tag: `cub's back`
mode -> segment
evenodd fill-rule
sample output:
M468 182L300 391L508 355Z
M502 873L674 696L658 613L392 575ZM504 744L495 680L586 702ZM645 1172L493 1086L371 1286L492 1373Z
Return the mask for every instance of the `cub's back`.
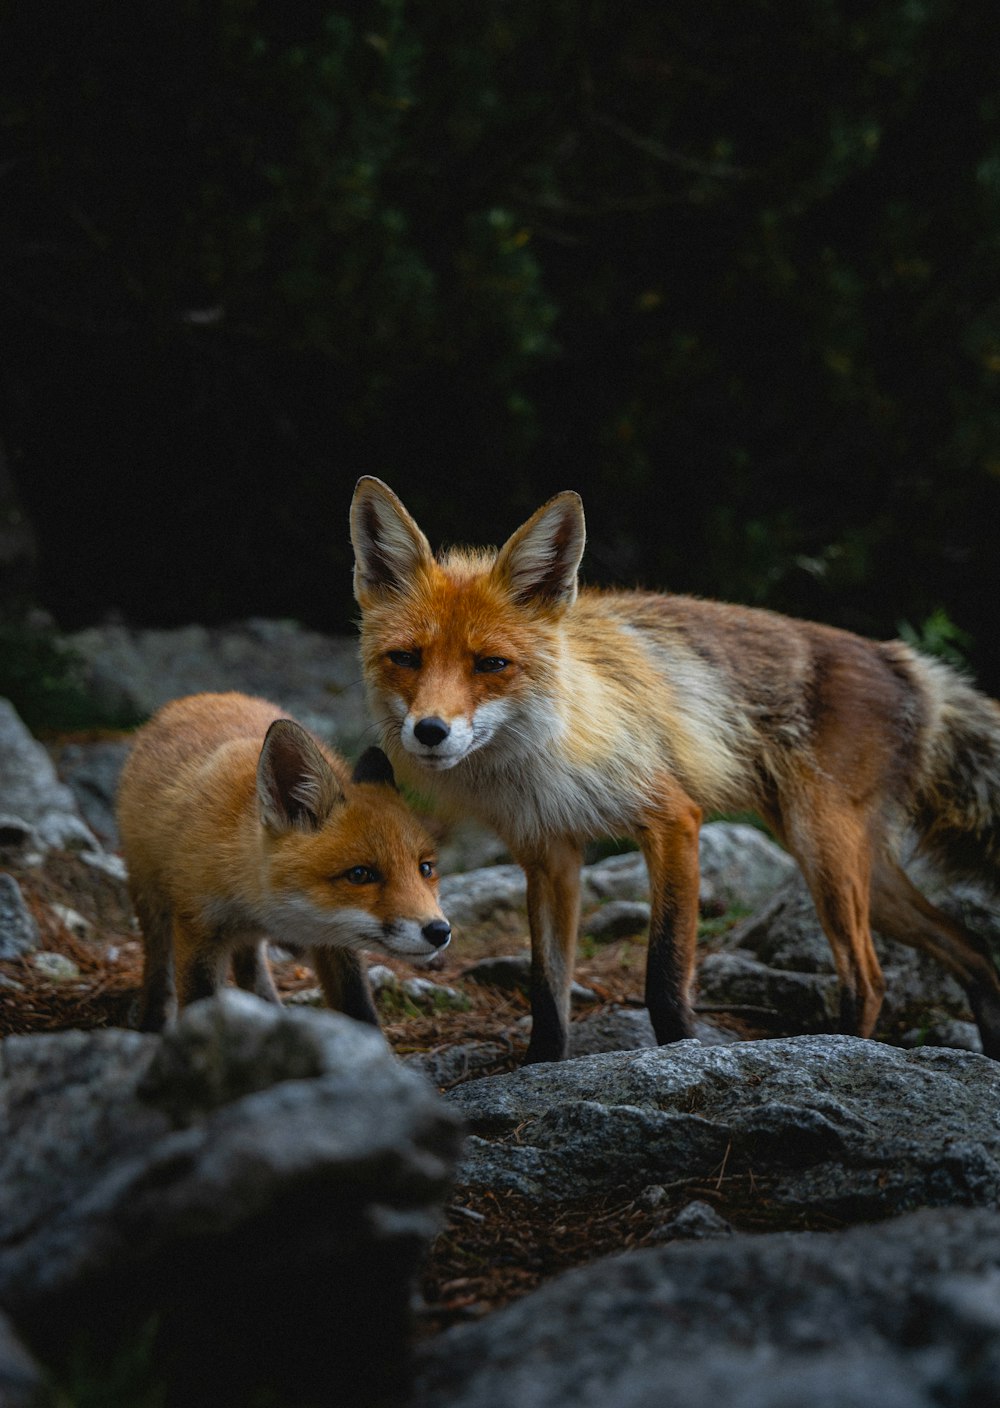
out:
M286 711L268 701L235 693L203 693L169 702L138 731L119 783L117 811L122 848L131 872L169 867L169 858L187 847L231 830L254 803L257 766L265 734L273 720L290 717ZM341 759L323 749L341 783L347 781L347 768Z

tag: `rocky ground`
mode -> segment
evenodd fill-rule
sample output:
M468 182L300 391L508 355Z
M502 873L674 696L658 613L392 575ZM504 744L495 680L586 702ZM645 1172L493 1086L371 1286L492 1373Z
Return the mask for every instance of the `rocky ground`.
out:
M1000 1067L980 1056L962 992L929 959L879 941L889 989L876 1043L828 1034L838 1007L829 951L788 857L743 823L703 829L697 1041L657 1049L640 999L648 914L645 868L633 852L593 858L585 869L572 1053L566 1064L520 1068L529 1030L523 878L491 836L431 819L442 843L442 900L455 940L419 972L400 962L372 964L387 1046L346 1020L320 1015L314 974L277 950L271 955L286 1013L211 1003L165 1042L131 1032L142 949L127 896L111 805L128 737L110 732L32 738L10 706L0 705L0 1301L42 1362L53 1365L61 1398L0 1316L0 1402L129 1405L199 1401L199 1313L181 1313L195 1268L205 1305L239 1302L232 1347L260 1341L254 1372L273 1382L270 1399L248 1388L245 1348L231 1350L225 1326L212 1321L226 1391L215 1380L206 1402L330 1403L309 1384L308 1368L353 1376L336 1400L366 1408L397 1400L409 1408L654 1407L665 1392L682 1408L975 1404L1000 1396ZM350 754L366 740L349 643L323 640L288 623L248 623L227 632L87 632L92 687L143 713L196 687L247 688L278 698ZM108 1347L97 1327L123 1320L141 1337L144 1314L160 1324L153 1363L122 1369L120 1343ZM998 913L971 893L939 897L995 943ZM88 1398L66 1363L65 1326L86 1327ZM373 1335L365 1297L396 1288ZM262 1319L243 1288L275 1284ZM289 1297L289 1285L324 1286L329 1299ZM342 1299L358 1265L381 1268ZM168 1359L174 1379L165 1399L156 1387ZM325 1236L297 1239L302 1217Z

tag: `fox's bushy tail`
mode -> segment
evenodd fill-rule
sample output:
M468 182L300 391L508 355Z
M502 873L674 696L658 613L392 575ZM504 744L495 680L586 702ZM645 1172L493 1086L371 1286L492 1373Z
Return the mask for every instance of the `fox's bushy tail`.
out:
M911 823L917 833L920 852L952 878L979 880L1000 893L1000 705L973 687L962 675L940 661L913 655L913 664L921 685L926 713L920 773L912 801Z

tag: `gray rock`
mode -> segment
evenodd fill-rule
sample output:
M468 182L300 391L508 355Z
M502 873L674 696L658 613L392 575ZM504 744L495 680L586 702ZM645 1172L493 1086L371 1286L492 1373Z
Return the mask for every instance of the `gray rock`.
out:
M516 991L527 993L530 987L531 958L528 953L513 955L502 955L483 959L463 970L461 976L468 981L506 991Z
M0 856L16 858L23 863L31 863L35 858L40 859L41 841L33 827L21 817L9 812L0 812Z
M454 925L478 924L493 917L497 911L523 909L526 902L526 885L524 873L519 866L511 864L485 867L458 875L444 875L439 886L441 907Z
M473 1131L459 1175L461 1183L513 1190L542 1201L609 1192L636 1193L650 1183L682 1185L709 1177L752 1177L775 1205L844 1217L879 1216L910 1206L960 1204L994 1206L1000 1191L1000 1066L984 1057L931 1047L909 1052L852 1037L805 1037L708 1047L692 1041L666 1047L583 1057L465 1084L448 1093L448 1102Z
M8 960L17 958L36 949L40 940L37 924L27 907L17 880L7 872L0 872L0 960Z
M910 1049L921 1046L947 1047L981 1053L982 1049L981 1038L977 1028L973 1023L950 1019L946 1019L918 1029L913 1029L903 1034L899 1041L900 1046Z
M426 1053L414 1053L402 1058L405 1065L422 1073L436 1087L450 1087L473 1077L484 1068L510 1055L511 1047L497 1042L459 1043Z
M530 992L531 956L527 953L512 955L504 955L484 959L462 971L461 977L478 984L494 987L504 991L519 991L526 995ZM570 1000L573 1005L587 1005L597 1001L596 993L574 981L570 986Z
M417 1385L406 1408L646 1408L846 1408L978 1408L996 1401L1000 1302L1000 1216L992 1210L920 1211L890 1222L841 1232L730 1237L697 1244L678 1243L604 1260L567 1274L476 1324L453 1329L421 1347Z
M584 920L581 926L581 932L591 938L600 941L607 941L648 932L651 914L650 905L642 901L610 900Z
M54 751L53 759L60 778L70 788L83 818L105 847L115 851L119 844L115 808L116 793L120 774L131 745L129 739L101 739L91 742L66 744Z
M732 1225L710 1205L701 1200L695 1199L685 1205L675 1217L663 1225L661 1233L663 1239L694 1240L703 1240L733 1235Z
M59 781L48 753L32 736L8 700L0 698L0 783L5 811L20 819L33 829L43 845L72 850L100 850L97 839L79 816L72 791Z
M698 1005L702 1011L728 1010L751 1019L758 1018L786 1032L810 1033L828 1031L837 1025L841 989L834 974L813 974L771 967L746 950L725 950L706 955L700 962L697 975Z
M32 954L31 961L34 968L51 982L56 984L79 979L81 975L78 965L61 953L50 951L39 951Z
M449 875L511 862L511 858L504 844L492 830L469 818L450 821L445 837L440 844L438 852L439 868L442 875Z
M700 839L700 865L701 871L700 902L703 907L725 910L738 907L751 911L767 901L798 869L792 857L756 827L740 823L710 823L702 828Z
M469 1000L465 995L452 987L419 977L403 978L399 986L404 995L418 1007L429 1011L450 1009L455 1010L466 1010L469 1006Z
M621 900L633 902L647 902L650 896L648 872L644 858L640 852L632 851L611 856L583 868L583 903L612 900Z
M652 1048L658 1044L646 1009L609 1005L580 1017L570 1024L570 1053L574 1057L614 1051ZM732 1034L699 1018L695 1023L695 1035L702 1044L711 1045L728 1044L736 1039Z
M269 1378L293 1391L323 1371L354 1404L368 1403L398 1384L404 1371L409 1302L416 1265L436 1225L457 1150L458 1123L422 1078L395 1061L380 1034L337 1013L281 1010L236 991L191 1006L163 1038L118 1029L8 1038L0 1049L0 1301L40 1353L59 1355L69 1326L103 1344L160 1315L156 1360L167 1369L176 1403L249 1402L255 1382Z

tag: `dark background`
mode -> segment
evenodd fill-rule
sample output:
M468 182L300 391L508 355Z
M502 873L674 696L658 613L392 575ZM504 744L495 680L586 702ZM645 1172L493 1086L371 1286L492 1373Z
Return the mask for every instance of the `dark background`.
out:
M215 623L252 614L291 616L327 631L349 632L353 615L346 511L357 475L375 472L397 490L433 541L500 541L551 492L577 487L588 511L588 581L653 586L762 604L885 637L903 629L931 646L959 651L989 690L1000 694L1000 638L994 626L1000 474L1000 6L939 0L690 0L308 4L235 0L74 4L11 0L0 8L0 440L38 547L30 593L67 630L118 611L131 624Z

